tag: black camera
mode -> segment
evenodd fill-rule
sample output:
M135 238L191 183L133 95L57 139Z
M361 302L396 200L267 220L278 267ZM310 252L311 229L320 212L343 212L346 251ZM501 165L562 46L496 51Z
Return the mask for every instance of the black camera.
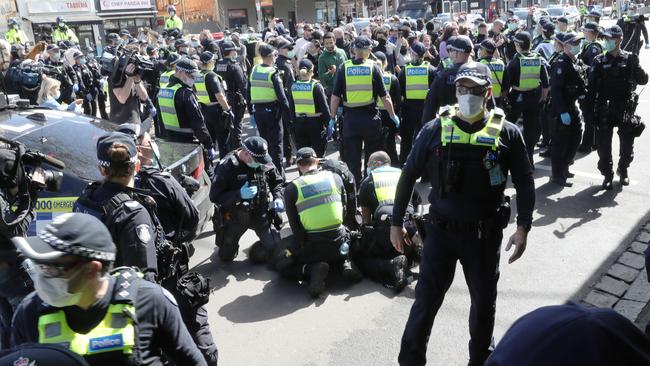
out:
M152 71L154 67L153 62L135 51L125 49L120 47L116 49L115 55L114 55L105 51L99 60L102 75L109 76L115 85L120 85L124 79L124 76L130 76L141 75L145 71ZM132 74L126 74L126 68L129 64L133 64L136 67Z
M19 191L35 190L40 191L44 190L55 192L60 189L63 178L63 173L55 170L42 169L43 178L43 182L33 181L34 174L44 163L60 169L65 169L65 164L59 160L49 156L37 150L27 150L24 145L19 142L10 140L0 137L0 188L7 189L18 187Z

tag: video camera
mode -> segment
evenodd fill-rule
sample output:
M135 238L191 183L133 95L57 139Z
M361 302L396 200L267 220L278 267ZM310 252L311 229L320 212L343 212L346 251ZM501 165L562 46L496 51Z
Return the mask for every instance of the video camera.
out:
M102 75L109 76L116 85L120 85L125 76L129 76L142 75L144 71L153 71L154 65L152 61L139 54L137 51L129 50L120 47L116 49L115 55L114 55L105 51L99 60ZM135 65L135 69L132 74L127 74L125 68L130 64Z
M44 182L38 182L33 180L34 172L44 163L48 164L59 169L65 169L65 164L61 161L36 150L27 150L24 145L19 142L0 137L0 188L7 189L18 187L19 191L25 192L31 190L56 192L60 189L63 178L63 173L59 171L53 170L42 169L42 173L44 177Z

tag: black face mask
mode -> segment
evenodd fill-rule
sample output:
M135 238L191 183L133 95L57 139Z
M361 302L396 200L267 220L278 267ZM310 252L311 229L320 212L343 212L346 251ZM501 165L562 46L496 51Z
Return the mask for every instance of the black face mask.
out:
M341 38L337 38L336 41L336 46L340 48L344 47L344 40Z
M378 42L380 46L385 46L387 42L387 40L382 38L378 39L377 38L377 42Z

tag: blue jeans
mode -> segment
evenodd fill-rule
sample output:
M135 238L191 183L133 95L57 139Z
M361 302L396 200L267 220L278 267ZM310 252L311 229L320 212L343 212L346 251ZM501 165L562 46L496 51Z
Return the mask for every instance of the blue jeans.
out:
M11 324L14 311L24 297L33 291L33 284L31 279L22 266L22 262L18 261L14 263L8 262L0 262L0 342L0 348L5 349L10 347Z

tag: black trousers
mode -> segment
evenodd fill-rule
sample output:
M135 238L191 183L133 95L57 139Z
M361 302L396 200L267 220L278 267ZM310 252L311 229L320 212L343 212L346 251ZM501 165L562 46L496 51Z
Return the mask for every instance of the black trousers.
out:
M535 90L523 92L513 90L509 95L509 100L511 107L511 115L506 119L515 123L520 116L523 116L523 137L531 164L533 164L533 152L536 144L539 139L541 133L540 116L541 105L540 101L541 95L541 91L539 88Z
M389 156L391 160L391 165L394 167L400 167L400 162L396 148L396 143L395 138L398 132L397 128L386 110L380 110L382 131L381 140L381 149L386 152Z
M482 365L489 355L495 319L495 308L499 275L499 264L502 229L496 229L479 237L476 231L471 232L445 231L428 223L423 256L420 266L420 275L415 291L415 301L411 309L402 339L400 353L398 359L400 365L424 365L426 361L426 349L435 317L453 280L457 261L461 263L471 298L469 329L471 338L469 346L470 365Z
M257 107L254 113L255 119L260 136L266 140L268 144L268 152L272 159L278 171L284 178L284 170L282 161L283 155L283 147L284 143L283 138L283 125L281 119L281 115L280 106L276 104L271 107Z
M222 158L229 152L229 141L231 129L231 122L229 118L223 115L221 109L214 106L208 106L202 105L202 112L204 116L206 126L213 142L216 142L219 152L219 157Z
M318 157L323 157L325 153L327 143L326 126L328 121L324 121L322 117L297 117L294 123L295 131L295 141L296 149L299 149L303 147L312 147L315 151Z
M224 214L223 228L215 229L215 244L219 249L219 257L223 260L229 261L237 255L239 248L239 241L246 231L250 229L254 231L258 237L262 245L269 253L273 253L280 242L281 238L280 233L273 227L269 218L265 215L256 214L243 212L238 209L235 209Z
M234 118L232 122L232 129L230 134L230 138L229 145L230 145L229 150L232 151L240 147L242 142L241 138L242 136L242 122L244 115L246 111L246 106L243 104L232 104L229 97L229 103L233 110Z
M93 97L91 101L89 101L84 97L82 105L83 110L84 114L89 115L95 117L97 114L98 107L97 104L97 96L96 94L92 94Z
M598 126L598 140L597 147L599 159L598 164L598 168L602 175L607 176L613 176L612 142L614 126L611 123L606 125L602 124ZM619 141L619 158L618 167L621 169L627 169L633 160L634 156L634 136L626 133L622 133L620 129L618 129Z
M579 111L570 112L571 118L571 122L569 126L563 125L558 115L554 119L555 127L555 132L551 157L552 167L552 176L561 179L566 179L570 164L574 159L580 144L582 129Z
M108 120L109 118L106 108L107 95L106 95L103 91L98 94L97 100L98 104L98 109L100 114L100 118Z
M402 111L402 118L399 130L401 139L400 150L400 163L403 165L411 150L414 141L422 126L421 121L422 117L423 105L416 105L412 102L408 104L405 104Z
M345 150L345 154L343 159L353 174L356 182L361 182L362 174L362 151L364 155L364 162L366 162L369 156L381 148L381 120L378 113L375 114L370 112L366 115L360 117L359 113L346 112L344 119L344 136L343 143Z
M283 153L285 161L291 161L294 155L293 152L293 148L296 144L294 136L295 135L292 127L290 121L286 121L285 118L282 118L283 132L283 142L284 140L283 149Z
M591 149L596 148L597 144L596 141L597 125L592 112L589 112L592 108L584 102L578 101L580 106L584 123L584 131L582 137L581 148L587 149Z

